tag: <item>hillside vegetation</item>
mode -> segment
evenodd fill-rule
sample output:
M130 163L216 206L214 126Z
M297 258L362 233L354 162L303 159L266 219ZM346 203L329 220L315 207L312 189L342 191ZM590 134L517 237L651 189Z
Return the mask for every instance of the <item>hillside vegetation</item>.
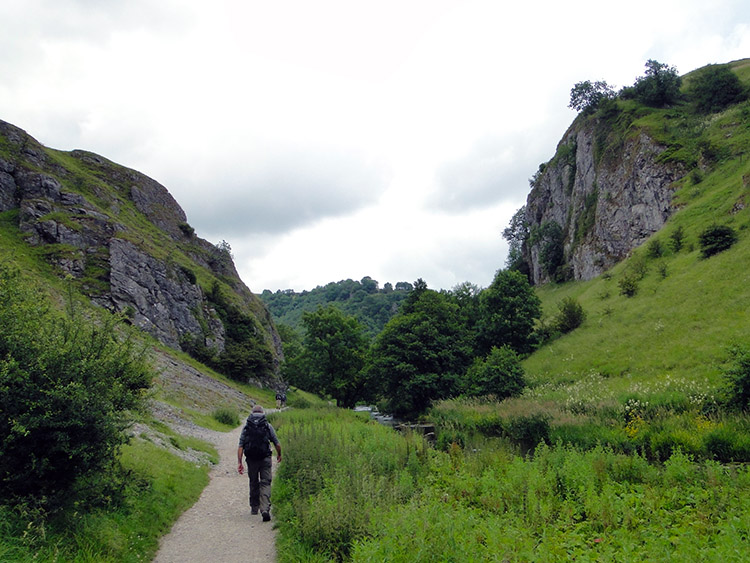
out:
M259 296L267 306L277 324L283 324L298 332L303 331L302 320L303 313L315 312L318 308L334 305L344 313L357 319L365 328L369 336L373 337L380 333L387 322L396 314L399 306L413 286L407 282L399 282L394 286L390 283L385 283L381 289L378 282L368 276L359 281L349 279L329 283L324 286L319 286L309 291L296 292L292 290L263 291Z

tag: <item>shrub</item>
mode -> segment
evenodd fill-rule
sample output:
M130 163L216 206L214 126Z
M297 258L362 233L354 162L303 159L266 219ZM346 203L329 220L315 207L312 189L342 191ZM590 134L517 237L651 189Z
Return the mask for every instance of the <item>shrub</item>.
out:
M734 428L729 427L725 425L720 425L704 437L704 445L706 452L713 458L721 462L747 462L750 458L750 438L744 433L739 432Z
M724 225L714 225L705 229L699 236L699 243L701 247L703 257L707 258L731 247L737 240L737 234L731 227Z
M636 276L631 274L629 274L622 277L618 282L618 286L620 289L620 294L630 297L634 296L637 292L638 288L638 280Z
M710 113L720 111L730 105L747 99L747 92L738 77L728 65L709 65L696 73L687 90L688 95L699 113Z
M59 502L82 480L95 481L92 476L112 470L120 446L127 441L124 430L131 422L129 411L142 407L144 392L149 387L152 374L145 359L145 348L138 349L123 326L118 330L116 317L107 316L98 327L85 323L80 317L62 318L46 305L47 300L39 290L27 287L17 271L0 266L0 429L0 497L7 499ZM121 332L126 338L117 338Z
M195 232L194 228L190 225L187 223L182 222L178 226L185 236L189 238L193 236Z
M727 385L728 402L737 407L744 410L750 408L750 348L734 347L730 351L732 362L729 368L725 370L725 377Z
M223 424L234 427L238 426L240 423L239 417L236 411L230 408L224 407L216 408L212 414L214 419Z
M312 405L309 400L307 400L304 396L298 395L291 395L288 400L287 405L290 407L298 409L306 409L311 407Z
M676 227L674 231L670 235L670 246L672 251L676 253L680 251L683 245L684 240L685 236L683 227L681 225Z
M487 395L493 395L498 399L503 399L520 395L525 387L524 373L518 356L510 346L504 346L499 348L494 346L485 360L476 362L469 370L467 376L469 383L469 394L474 396Z
M508 437L519 445L525 450L530 450L537 446L540 442L549 442L550 430L550 421L549 416L538 413L511 418L506 425L506 432Z
M664 251L663 245L660 239L653 239L648 243L647 250L647 256L650 258L659 258L663 255Z
M557 330L562 333L567 333L579 327L585 321L586 314L583 308L575 298L567 297L558 304L559 312L554 323Z

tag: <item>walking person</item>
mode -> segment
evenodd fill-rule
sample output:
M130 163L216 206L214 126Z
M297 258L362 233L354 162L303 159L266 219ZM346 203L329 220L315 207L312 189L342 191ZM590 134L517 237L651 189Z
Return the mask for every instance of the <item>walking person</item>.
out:
M269 443L273 443L277 454L277 463L281 463L281 446L273 426L267 421L263 408L259 405L255 405L243 428L240 438L237 452L238 462L238 473L243 474L244 470L242 458L243 454L247 463L249 482L249 502L252 514L262 513L262 520L265 522L270 520L270 500L272 473L272 461Z

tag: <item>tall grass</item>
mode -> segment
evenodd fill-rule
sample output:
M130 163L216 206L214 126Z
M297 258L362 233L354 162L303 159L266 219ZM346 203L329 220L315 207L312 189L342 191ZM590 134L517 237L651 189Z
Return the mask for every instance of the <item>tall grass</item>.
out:
M663 463L652 463L641 454L626 455L598 445L587 451L566 445L539 446L532 456L521 456L489 440L477 448L450 447L446 452L425 448L421 441L372 424L348 412L311 410L303 413L284 413L274 420L285 443L286 458L274 483L274 497L281 534L278 547L280 561L430 562L461 561L742 561L750 528L750 470L743 465L723 466L713 461L697 462L689 455L677 450Z
M373 519L391 506L405 502L415 494L419 482L430 469L430 453L421 436L403 436L351 412L330 408L287 412L272 417L284 447L284 460L274 481L273 499L281 530L279 552L281 561L298 561L303 553L307 559L312 552L336 560L347 560L352 542L368 534Z

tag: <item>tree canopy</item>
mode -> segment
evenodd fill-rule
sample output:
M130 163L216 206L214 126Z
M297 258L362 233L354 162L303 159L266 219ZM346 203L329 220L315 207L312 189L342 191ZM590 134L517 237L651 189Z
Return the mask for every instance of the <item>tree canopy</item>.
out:
M571 90L569 107L583 113L589 113L595 111L603 100L612 98L616 95L614 91L605 81L597 81L593 82L587 80L576 83Z
M304 342L305 347L303 365L308 377L311 390L321 391L335 399L340 406L351 409L364 394L361 373L364 366L368 342L362 325L353 317L346 315L334 306L330 305L315 312L305 312L302 319L305 331Z
M636 98L642 103L649 106L661 108L676 102L679 98L682 79L678 74L676 68L664 64L650 58L645 64L646 68L645 75L636 79L634 86L634 93Z
M508 270L499 270L490 286L481 293L479 301L478 346L479 351L486 354L494 347L508 346L520 354L530 352L535 322L541 315L541 302L525 276L519 272Z
M735 73L726 65L710 65L696 72L692 78L687 88L687 92L690 99L695 105L697 111L701 113L711 113L720 111L730 105L747 99L748 93Z
M471 351L465 325L461 324L457 305L450 302L448 296L425 288L416 288L407 307L389 322L374 343L368 378L371 385L380 391L386 400L389 411L397 416L412 415L425 411L432 401L456 395L460 388L460 378L465 372L470 361Z

